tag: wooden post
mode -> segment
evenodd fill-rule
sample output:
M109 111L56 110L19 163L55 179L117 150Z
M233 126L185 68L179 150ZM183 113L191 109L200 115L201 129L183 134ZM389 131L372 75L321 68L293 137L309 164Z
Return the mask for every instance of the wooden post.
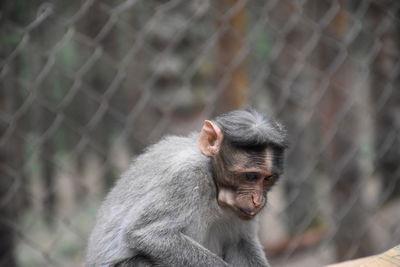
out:
M246 36L247 23L245 5L246 1L240 0L220 0L218 3L218 9L222 15L218 22L218 29L219 33L218 42L217 83L217 90L219 90L215 109L216 114L243 107L248 102L248 80L246 68L245 51L246 44L245 40Z

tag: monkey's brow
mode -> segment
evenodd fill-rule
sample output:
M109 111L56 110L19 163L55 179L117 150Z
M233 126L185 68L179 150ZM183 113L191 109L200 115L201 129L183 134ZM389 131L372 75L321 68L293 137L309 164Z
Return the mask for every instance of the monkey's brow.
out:
M227 169L231 172L240 174L252 172L258 173L262 175L263 176L269 176L274 174L270 172L265 169L261 168L254 167L248 168L239 167L235 167L233 168Z

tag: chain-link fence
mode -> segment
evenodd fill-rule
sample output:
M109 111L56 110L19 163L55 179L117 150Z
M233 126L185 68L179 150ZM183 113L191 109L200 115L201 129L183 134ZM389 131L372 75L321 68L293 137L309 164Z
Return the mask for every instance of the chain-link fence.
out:
M225 111L250 105L280 120L288 128L291 143L287 159L286 175L271 193L260 227L260 236L273 266L316 266L380 252L400 243L400 59L400 1L380 0L265 0L191 0L101 0L40 1L6 0L1 2L0 29L0 266L82 266L87 236L93 224L96 211L108 189L134 156L166 134L186 134L199 129L203 120Z

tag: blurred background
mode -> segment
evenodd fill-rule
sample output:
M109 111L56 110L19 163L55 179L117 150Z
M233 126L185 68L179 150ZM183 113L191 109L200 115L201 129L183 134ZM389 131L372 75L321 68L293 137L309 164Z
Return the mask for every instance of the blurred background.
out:
M203 120L224 112L250 105L281 121L288 129L290 137L286 174L272 192L260 225L260 236L272 266L317 266L382 252L400 243L400 2L396 0L190 0L75 0L43 1L3 0L0 4L0 266L83 266L86 241L101 201L120 174L143 149L167 134L183 135L200 128Z

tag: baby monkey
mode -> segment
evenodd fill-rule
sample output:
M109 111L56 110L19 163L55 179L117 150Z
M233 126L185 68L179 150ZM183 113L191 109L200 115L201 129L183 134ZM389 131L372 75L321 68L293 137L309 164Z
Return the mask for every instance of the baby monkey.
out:
M188 137L167 137L158 143L149 147L145 153L139 156L118 181L106 198L99 211L96 224L90 236L86 260L87 266L168 266L175 267L202 266L206 267L231 266L243 267L250 266L269 266L257 236L257 215L265 205L267 193L283 172L283 156L287 145L286 134L282 126L276 122L269 120L253 109L233 111L219 116L212 121L206 120L200 133L193 134Z

